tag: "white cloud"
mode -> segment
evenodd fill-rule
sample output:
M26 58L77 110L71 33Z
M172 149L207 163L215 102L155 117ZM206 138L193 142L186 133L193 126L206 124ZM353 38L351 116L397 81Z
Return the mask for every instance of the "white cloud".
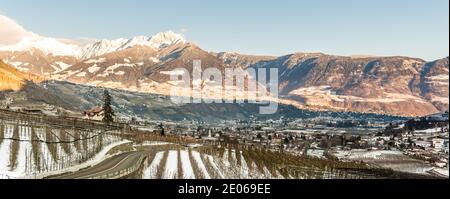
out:
M32 32L28 31L23 27L13 20L3 15L0 15L0 46L5 45L9 45L17 43L25 37L38 36Z
M22 26L12 19L0 13L0 47L6 47L12 45L16 45L25 38L29 40L36 40L36 39L40 40L46 38L27 30ZM83 46L94 42L98 39L92 38L87 38L83 37L81 38L72 39L62 38L55 38L56 40L65 44L75 45L78 46Z

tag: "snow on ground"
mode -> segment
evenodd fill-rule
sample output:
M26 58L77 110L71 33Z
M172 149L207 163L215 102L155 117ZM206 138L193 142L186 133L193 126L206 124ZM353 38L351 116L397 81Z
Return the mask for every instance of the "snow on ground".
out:
M177 163L177 151L170 150L168 156L167 161L165 166L165 170L163 174L163 178L166 179L173 179L177 177L178 164Z
M324 154L325 150L321 149L308 149L307 151L307 155L312 157L323 158L324 156Z
M29 169L30 165L35 165L33 164L32 155L32 149L31 142L24 141L19 143L19 149L17 159L17 166L10 175L12 177L17 177L21 176L26 175L26 171ZM30 140L31 138L31 129L28 127L21 126L19 131L19 135L21 140Z
M271 179L274 178L269 170L266 166L263 167L264 175L267 179Z
M156 172L157 168L159 165L163 157L164 152L162 151L157 153L149 166L144 170L142 178L145 179L152 179L156 178Z
M76 77L85 77L86 76L86 72L81 72L77 74Z
M23 64L21 63L23 62L6 62L9 64L15 67L17 67Z
M10 169L9 164L10 150L11 140L5 139L4 139L2 143L0 145L0 177L7 178ZM12 133L13 131L12 126L6 125L5 126L5 132L4 136L7 138L11 138L12 137Z
M449 97L444 97L436 96L432 95L431 98L432 101L435 102L439 102L445 104L449 104Z
M267 168L263 168L264 172L265 173L261 173L258 168L254 162L248 162L241 153L241 166L237 165L236 153L233 151L231 155L232 157L231 163L228 157L228 150L225 150L222 158L212 157L210 156L209 158L213 166L219 171L219 175L225 178L238 179L251 179L255 178L260 179L270 178L274 176L272 176ZM247 165L252 164L252 169Z
M382 159L386 158L387 155L396 155L401 156L404 154L400 151L380 150L373 151L359 150L352 150L348 151L339 151L333 155L339 158L354 160L369 159Z
M136 65L132 64L115 64L110 66L104 71L107 71L111 73L113 73L111 72L121 67L133 67Z
M161 62L160 59L159 59L156 57L150 57L149 59L153 61L154 63L158 63Z
M167 142L155 141L144 141L143 143L139 144L135 144L132 146L158 146L167 145L174 144L172 143Z
M15 168L10 168L10 155L11 145L13 141L9 140L4 140L0 148L0 174L6 176L9 178L17 178L26 175L26 171L32 171L34 168L34 161L32 157L32 149L31 142L27 142L25 141L19 142L19 148L17 153L16 164ZM19 126L19 139L24 140L31 140L31 130L29 127ZM13 126L6 126L5 135L6 138L11 138L13 133Z
M447 168L434 168L429 172L435 172L443 176L446 176L448 179L449 175L449 169Z
M210 162L212 166L216 171L220 177L220 178L224 178L223 172L220 170L214 160L213 156L207 155L207 158L209 162Z
M416 130L413 132L418 133L438 133L442 131L442 128L438 127L440 128L436 128L421 130Z
M55 164L55 161L54 161L52 156L51 156L50 152L46 143L42 143L40 144L41 156L41 168L46 171L48 172L51 168L52 170L51 166Z
M202 144L195 143L193 144L188 144L188 147L192 148L196 148L202 146Z
M200 156L200 153L195 151L192 151L192 155L194 159L197 164L198 167L202 172L205 178L205 179L209 179L211 178L202 160Z
M182 75L186 72L182 70L175 70L173 71L160 71L160 74L169 75Z
M92 166L97 164L103 161L108 158L112 157L112 155L107 155L107 154L111 149L115 147L124 144L129 143L132 141L130 141L126 140L122 141L115 142L106 146L98 153L92 158L89 160L83 163L73 166L55 171L53 171L37 174L36 176L32 175L21 177L22 178L42 178L47 176L56 175L68 172L74 172L84 168Z
M183 176L184 179L195 179L195 175L193 171L191 163L189 159L189 155L188 151L185 151L184 150L180 151L180 152L182 164Z
M60 71L60 68L58 66L51 64L53 65L49 65L55 70L53 71Z
M55 63L59 66L60 70L64 70L70 67L71 65L65 63L60 61L56 62Z
M306 87L294 90L288 94L292 95L302 96L314 99L319 102L310 101L313 104L319 103L318 106L321 103L331 101L343 102L343 101L366 102L375 102L390 103L408 101L414 100L413 101L425 103L424 100L416 96L398 93L385 93L385 95L377 98L364 98L356 96L348 95L339 95L335 92L331 86L313 86L311 87Z
M428 77L428 79L438 81L442 81L440 80L444 81L448 81L449 79L449 75L442 74L440 75L439 75Z
M126 75L125 74L125 72L123 71L120 71L113 73L118 76Z
M84 63L88 64L95 63L93 64L97 63L101 63L106 61L106 59L104 58L100 58L96 59L91 59L84 62Z
M89 72L90 73L95 73L101 69L100 66L99 68L97 64L94 64L94 65L90 67L87 69Z
M242 178L246 179L250 178L249 173L249 168L245 159L243 155L241 153L241 166L240 171L241 169L241 174L239 174L243 177Z
M377 165L385 168L389 168L397 171L406 172L412 173L425 174L434 167L429 166L423 162L419 160L413 159L405 155L401 151L379 150L374 151L358 150L352 150L348 151L338 151L332 154L341 160L360 161Z

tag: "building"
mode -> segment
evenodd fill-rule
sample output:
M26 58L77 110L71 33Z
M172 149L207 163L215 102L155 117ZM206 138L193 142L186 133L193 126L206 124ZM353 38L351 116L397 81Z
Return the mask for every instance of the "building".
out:
M432 144L434 148L439 149L443 149L444 147L444 139L440 138L433 138L432 141L433 144Z
M103 117L103 109L100 107L95 107L90 110L84 111L83 114L87 119L94 120L101 120Z
M432 142L426 141L417 141L416 140L415 145L423 148L428 148L432 146Z

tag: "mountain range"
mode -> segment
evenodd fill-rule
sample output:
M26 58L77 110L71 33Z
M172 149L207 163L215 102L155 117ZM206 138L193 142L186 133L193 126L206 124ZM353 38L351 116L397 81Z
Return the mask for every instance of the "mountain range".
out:
M295 53L283 56L256 56L225 52L218 53L205 51L194 43L186 41L182 35L171 32L163 32L150 37L140 36L129 39L100 40L84 46L68 44L56 39L40 37L24 39L16 45L0 47L0 59L22 72L51 79L98 87L105 87L136 92L168 95L173 84L169 77L170 71L183 66L192 73L193 60L202 60L202 69L213 67L223 70L230 67L238 69L245 73L247 69L270 68L278 68L280 98L278 102L304 109L363 112L408 116L420 116L448 110L449 57L429 62L418 58L402 57L338 56L319 53ZM242 96L237 90L236 93L227 97Z

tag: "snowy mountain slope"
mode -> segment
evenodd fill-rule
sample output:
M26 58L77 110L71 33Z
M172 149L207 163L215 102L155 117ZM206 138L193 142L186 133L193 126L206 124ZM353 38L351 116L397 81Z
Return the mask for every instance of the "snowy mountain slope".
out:
M20 52L29 51L35 49L41 50L45 55L62 56L70 56L78 58L82 60L102 55L108 53L122 50L139 45L151 47L156 49L160 49L175 44L186 43L186 41L181 34L178 34L171 31L162 32L150 37L143 36L139 36L129 39L121 38L113 40L101 40L96 42L82 47L73 44L69 44L57 39L48 37L44 37L36 35L26 37L16 44L7 46L0 47L0 51L15 52Z
M61 71L74 64L78 62L77 58L70 56L56 56L52 54L47 55L41 50L34 48L28 51L13 52L7 51L0 51L0 59L9 64L13 66L20 71L37 75L45 76L50 77L54 73Z
M130 39L126 39L122 38L114 40L102 40L86 46L82 48L80 54L82 60L103 55L108 53L120 51L129 48L136 46L145 46L150 47L155 49L159 49L167 47L171 45L178 44L183 44L187 42L182 35L169 31L167 32L162 32L155 35L151 37L141 36L134 37Z
M49 76L50 78L54 74L64 70L78 63L82 63L83 61L110 53L118 52L136 47L144 47L149 48L155 51L160 51L171 46L181 44L187 43L183 36L171 31L159 33L151 37L141 36L134 37L130 39L121 38L113 40L100 40L94 43L82 47L73 44L69 44L54 38L48 38L36 35L25 38L17 44L0 47L0 59L12 65L22 72L28 72L33 74ZM154 56L151 56L151 61L156 62L160 61ZM141 58L145 55L139 55Z
M333 110L365 112L373 112L387 114L415 116L431 114L448 110L448 58L430 62L415 58L405 57L374 57L356 58L340 56L327 55L319 53L298 53L280 57L274 60L260 62L248 67L261 68L279 68L279 89L282 95L293 102L302 104L309 108L315 108Z

